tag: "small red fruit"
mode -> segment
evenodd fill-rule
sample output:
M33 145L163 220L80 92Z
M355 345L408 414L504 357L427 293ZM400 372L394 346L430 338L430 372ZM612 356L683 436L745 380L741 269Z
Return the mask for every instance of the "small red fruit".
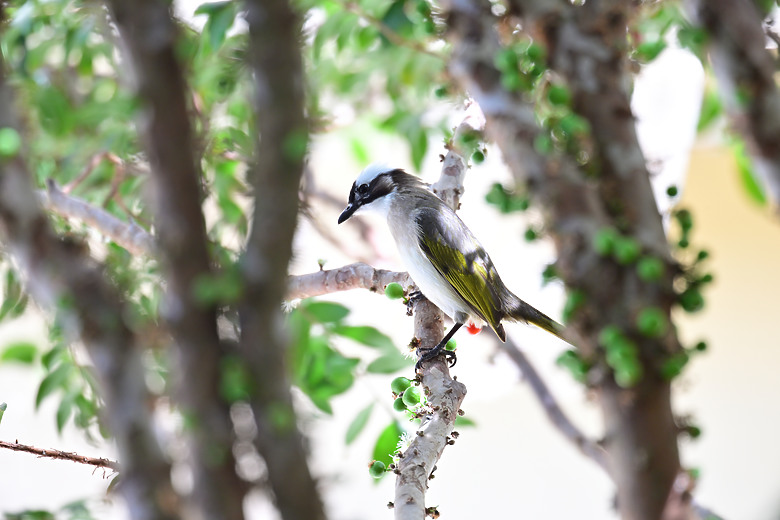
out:
M481 332L482 328L473 323L469 323L467 326L467 330L470 334L475 335Z

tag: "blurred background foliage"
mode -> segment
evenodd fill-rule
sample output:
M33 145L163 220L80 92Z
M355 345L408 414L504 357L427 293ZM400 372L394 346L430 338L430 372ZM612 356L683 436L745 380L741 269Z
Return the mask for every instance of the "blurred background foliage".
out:
M69 194L153 232L148 197L149 168L139 141L131 72L123 58L120 42L103 4L89 0L9 1L0 42L9 79L15 88L27 162L41 191L51 179ZM355 163L362 166L373 160L366 133L392 134L407 142L410 162L418 172L427 154L438 154L449 139L466 96L454 88L447 70L450 50L439 5L427 0L295 0L304 21L301 41L306 73L307 111L313 135L345 130ZM198 290L204 299L229 307L239 290L229 272L247 235L251 195L244 173L253 158L253 114L250 102L251 79L244 58L247 40L239 2L203 2L192 20L180 20L179 56L187 72L191 118L195 126L209 239L224 276L205 281ZM290 353L293 381L320 411L331 413L330 398L350 390L356 379L374 373L410 372L411 363L383 332L371 326L346 324L349 309L337 303L305 301L288 315L294 341ZM539 152L571 154L586 172L595 175L599 166L591 160L588 123L571 109L571 95L565 83L546 68L544 47L508 25L502 34L504 49L495 58L505 88L523 93L535 102L539 126L546 130L535 144ZM150 389L161 396L168 392L168 366L160 314L162 290L154 260L133 255L79 223L52 214L56 230L79 247L88 247L132 305L130 320L138 331L145 331ZM34 405L50 398L59 401L53 426L60 430L71 421L89 436L108 436L98 420L102 401L78 347L67 343L56 315L50 319L49 345L13 344L0 347L0 362L39 365L44 370ZM630 61L637 72L670 45L686 48L702 59L706 34L689 24L677 2L652 2L641 8L628 37ZM13 320L27 309L27 297L15 266L4 256L3 297L0 320ZM527 210L530 202L522 187L496 185L484 196L503 213ZM386 405L388 426L377 435L373 458L388 463L402 432L401 416ZM740 137L732 136L744 190L760 205L767 202ZM699 131L721 124L723 110L711 81L703 101ZM239 366L225 366L225 393L232 400L241 400L243 380ZM355 439L377 407L368 401L345 433L345 443ZM6 518L88 518L75 504L55 513L31 512ZM333 340L339 336L364 347L359 358L342 353ZM475 164L485 159L482 143L472 141L469 155ZM413 418L415 402L397 406ZM504 4L493 2L494 14L504 14ZM575 377L582 365L567 358Z

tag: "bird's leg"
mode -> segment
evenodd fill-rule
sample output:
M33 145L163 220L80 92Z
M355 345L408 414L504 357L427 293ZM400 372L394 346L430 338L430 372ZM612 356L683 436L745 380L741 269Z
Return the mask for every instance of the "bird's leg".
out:
M457 361L457 357L454 351L450 351L444 350L446 345L458 330L462 327L463 323L456 322L454 325L441 341L434 347L430 349L421 356L415 366L415 370L420 370L423 362L431 360L441 354L443 350L450 367L453 367Z
M415 305L426 298L425 297L420 290L416 290L409 293L406 300L407 314L408 316L412 316L412 312Z

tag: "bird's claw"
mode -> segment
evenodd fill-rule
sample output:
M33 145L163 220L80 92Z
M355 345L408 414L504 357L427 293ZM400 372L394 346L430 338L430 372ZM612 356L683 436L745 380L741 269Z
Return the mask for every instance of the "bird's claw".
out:
M421 356L415 366L415 371L421 371L423 363L435 358L442 354L444 354L447 363L450 368L454 367L457 361L457 356L454 351L446 350L444 349L444 345L438 345L435 347L430 349Z

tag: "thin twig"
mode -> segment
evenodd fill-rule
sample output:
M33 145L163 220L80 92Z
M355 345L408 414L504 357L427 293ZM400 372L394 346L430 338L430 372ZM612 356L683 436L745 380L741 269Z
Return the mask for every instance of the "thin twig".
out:
M563 411L547 385L526 355L521 351L513 340L508 337L505 343L497 342L499 349L506 353L519 369L522 375L531 388L550 421L563 436L577 447L581 453L601 467L606 473L610 474L606 451L595 442L587 437L566 415Z
M105 458L90 457L71 452L62 451L57 449L43 449L28 445L21 444L17 441L13 443L5 441L0 441L0 448L29 453L37 455L44 458L49 458L63 460L67 460L78 463L83 464L110 469L114 472L119 472L121 468L118 462Z
M37 191L38 198L46 209L66 218L75 218L80 220L134 254L152 254L154 247L154 239L151 234L134 222L125 222L117 218L101 208L92 205L81 199L68 194L57 186L54 181L48 180L46 191L42 190Z

